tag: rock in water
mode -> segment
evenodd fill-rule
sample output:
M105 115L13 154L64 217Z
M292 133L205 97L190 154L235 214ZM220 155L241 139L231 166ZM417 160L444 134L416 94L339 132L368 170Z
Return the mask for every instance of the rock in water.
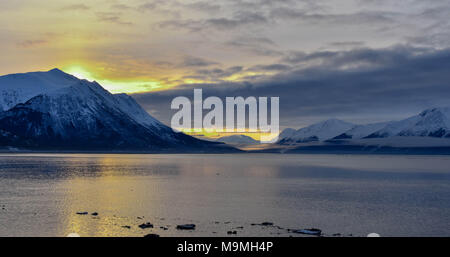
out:
M157 234L148 234L143 237L147 238L152 238L161 237Z
M179 230L194 230L196 226L195 224L185 224L181 225L177 225L176 229L177 228Z
M142 229L151 228L153 228L153 224L152 224L149 222L141 224L138 226Z
M322 232L320 229L312 228L310 229L303 229L295 230L291 230L291 232L301 234L312 235L316 236L320 236Z

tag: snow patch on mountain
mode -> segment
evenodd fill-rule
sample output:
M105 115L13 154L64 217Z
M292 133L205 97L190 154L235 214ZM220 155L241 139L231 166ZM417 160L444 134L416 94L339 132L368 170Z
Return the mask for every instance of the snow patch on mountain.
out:
M0 111L8 110L19 103L23 103L31 98L40 94L63 88L70 86L79 81L76 77L65 73L58 69L54 69L47 72L34 72L17 74L13 74L2 76L0 76Z
M381 122L379 123L375 123L363 125L357 125L355 126L351 129L333 138L334 139L358 139L366 137L371 134L387 126L390 122Z
M427 109L418 115L402 120L390 123L383 128L367 136L369 138L380 138L396 136L404 136L435 137L441 138L442 137L450 137L450 107L443 107L441 108L437 108Z
M8 75L0 78L0 90L7 93L8 99L3 99L4 109L0 113L0 146L10 146L34 149L93 149L116 150L170 151L214 151L219 152L236 150L221 143L203 141L184 134L175 132L146 113L132 97L124 94L113 95L97 83L78 79L57 69L46 72L38 72Z
M349 130L355 126L355 124L336 119L329 119L309 126L304 128L299 129L294 132L291 130L283 131L282 135L289 135L286 137L281 136L279 142L281 144L289 144L302 143L316 141L321 141L333 138Z
M165 126L160 122L148 114L134 99L134 98L126 94L122 93L123 94L115 94L113 95L117 103L118 108L134 119L136 121L150 128L161 128Z

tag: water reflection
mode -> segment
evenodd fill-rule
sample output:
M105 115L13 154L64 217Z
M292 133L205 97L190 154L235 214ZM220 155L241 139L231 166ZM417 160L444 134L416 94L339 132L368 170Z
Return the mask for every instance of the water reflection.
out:
M363 235L374 231L386 235L448 235L447 227L450 223L450 158L439 156L344 156L322 155L161 155L77 154L32 154L4 155L0 156L0 204L5 204L7 210L1 212L0 235L64 236L70 233L77 233L83 236L137 236L152 232L163 235L201 235L205 236L226 235L226 231L237 226L246 227L239 235L289 235L284 231L262 230L249 224L268 220L284 227L319 227L331 233L350 233ZM195 232L181 232L174 229L176 224L193 222L199 226ZM148 220L156 225L154 229L142 230L136 226ZM82 211L99 212L98 216L75 214ZM170 228L163 231L160 226Z

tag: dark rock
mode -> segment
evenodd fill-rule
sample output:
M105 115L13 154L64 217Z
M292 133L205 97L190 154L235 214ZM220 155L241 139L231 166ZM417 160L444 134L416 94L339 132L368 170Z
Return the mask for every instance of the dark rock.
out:
M184 224L182 225L177 225L176 229L181 230L194 230L196 226L195 224Z
M121 227L123 228L131 229L131 226L126 225L124 226Z
M82 215L86 215L89 213L87 212L78 212L75 214Z
M254 226L258 225L263 226L272 226L275 224L271 222L263 222L261 223L253 223L250 225Z
M232 234L237 234L237 231L228 231L227 234L231 235Z
M148 234L143 236L146 238L152 238L161 237L157 234Z
M292 233L304 234L309 235L320 236L322 232L320 229L312 228L310 229L303 229L295 230L291 230Z
M160 229L167 230L168 230L168 228L163 226L160 226Z
M151 228L153 228L153 224L152 224L149 222L141 224L138 226L142 229Z
M90 215L94 216L98 216L98 213L96 212L94 212Z

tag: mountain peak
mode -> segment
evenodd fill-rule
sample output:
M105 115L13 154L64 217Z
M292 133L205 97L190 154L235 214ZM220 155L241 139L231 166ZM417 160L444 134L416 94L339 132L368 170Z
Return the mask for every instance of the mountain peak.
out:
M47 72L57 73L55 72L62 73L66 73L61 70L57 68L54 68L50 70Z
M321 141L325 140L330 139L337 136L354 127L355 125L351 123L337 119L333 118L323 121L319 122L295 131L291 129L287 129L282 132L280 143L301 143L315 141Z
M0 92L2 96L0 100L0 111L9 109L19 103L24 103L29 99L40 94L47 93L74 85L80 81L79 79L58 69L51 69L53 70L34 72L13 74L0 76Z
M435 114L442 114L450 117L450 107L437 107L433 108L427 109L420 113L419 116L424 117L428 115Z

